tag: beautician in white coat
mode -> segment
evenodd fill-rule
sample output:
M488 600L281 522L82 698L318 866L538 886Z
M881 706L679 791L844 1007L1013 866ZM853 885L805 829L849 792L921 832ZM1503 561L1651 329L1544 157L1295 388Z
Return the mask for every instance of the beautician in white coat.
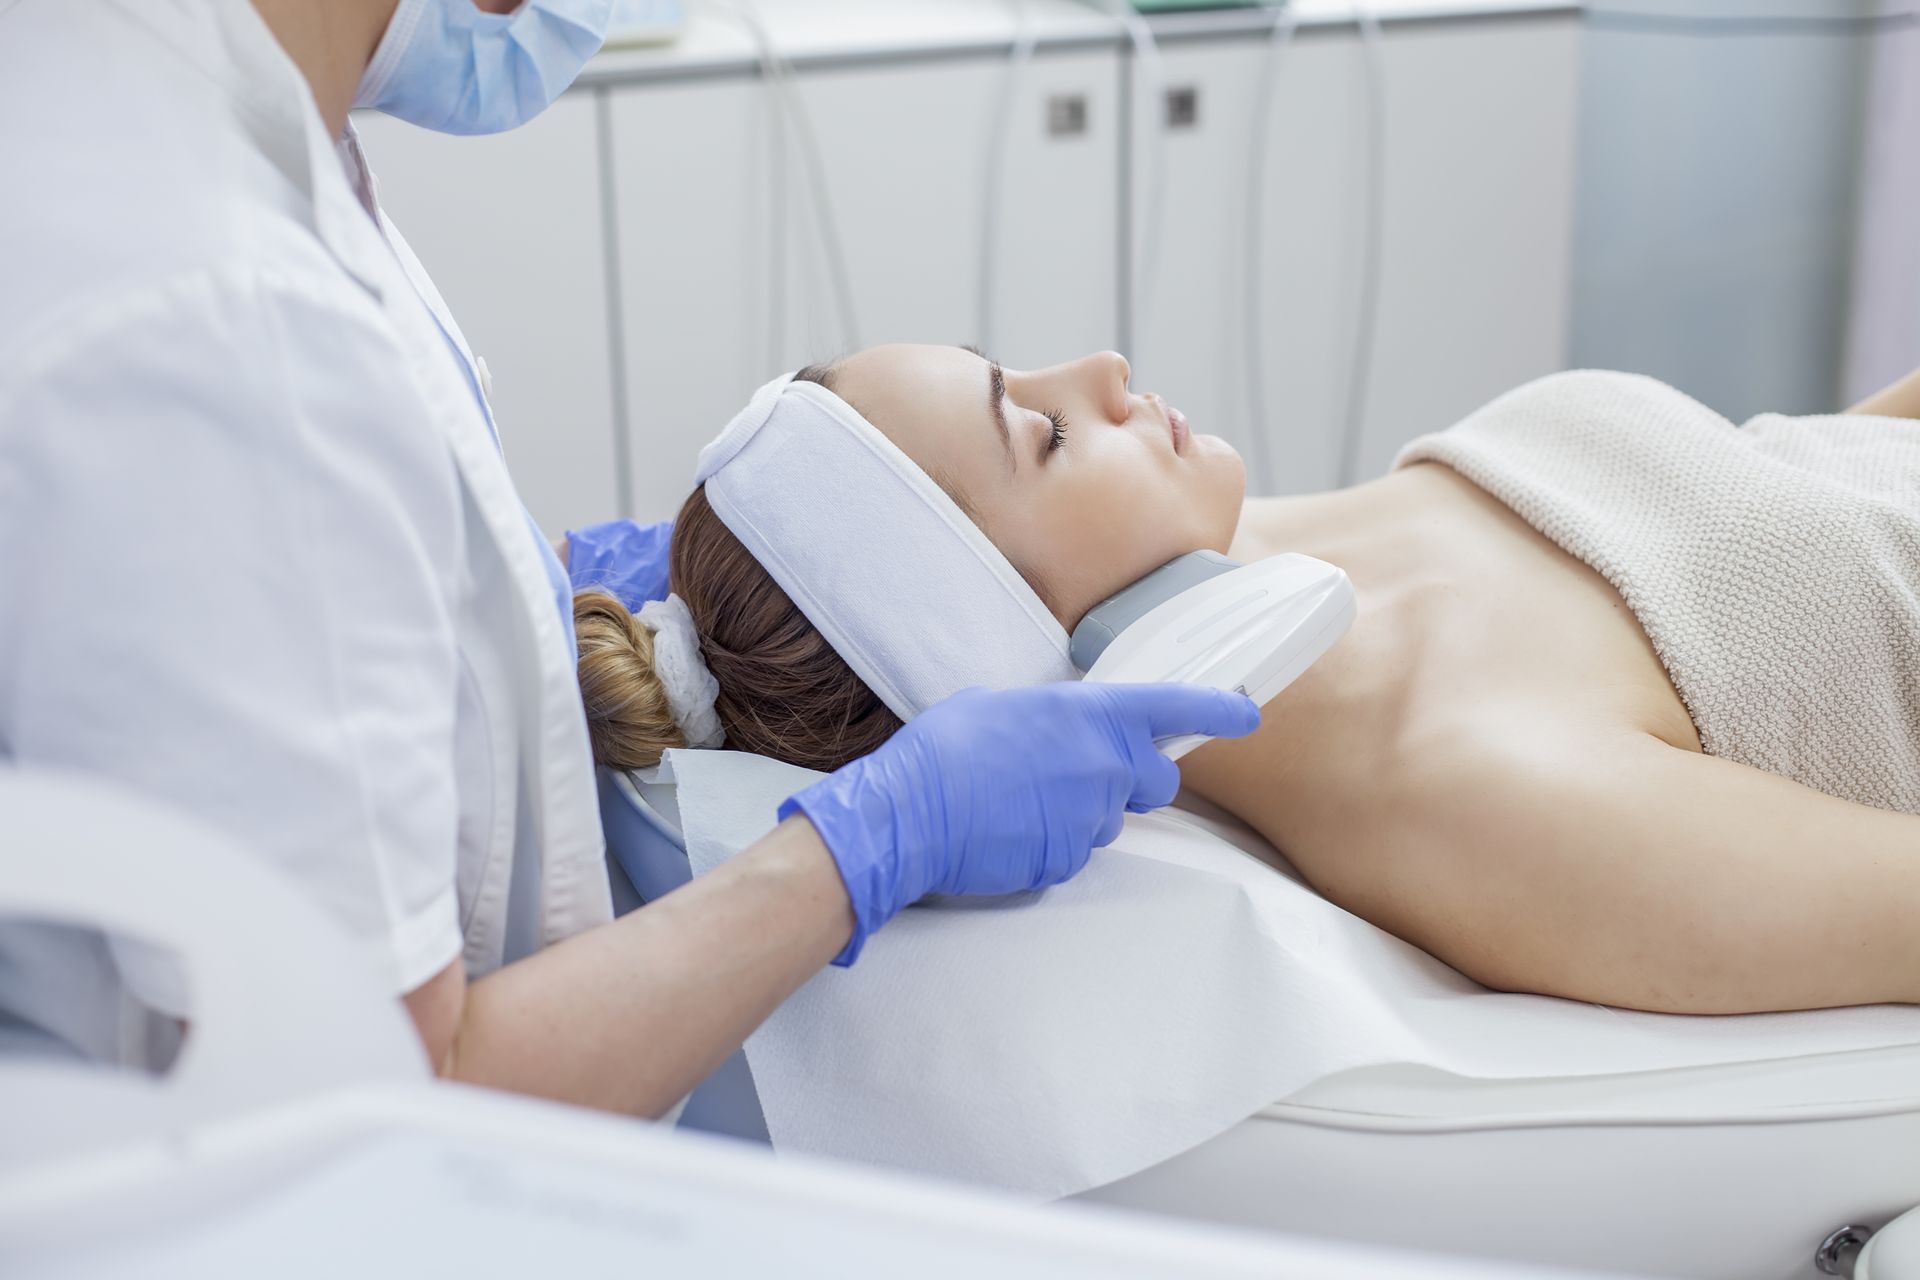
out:
M1194 689L1075 686L960 695L917 720L880 751L795 798L772 836L681 891L611 922L595 791L574 670L565 574L514 494L470 353L419 265L383 217L346 117L355 101L449 133L512 128L546 107L600 44L612 1L606 0L0 0L0 727L0 758L101 776L198 814L278 866L328 909L405 1004L441 1074L638 1114L661 1115L822 964L851 961L870 932L923 892L1009 892L1064 880L1117 831L1121 813L1170 801L1178 773L1150 744L1170 732L1245 733L1258 716L1246 699ZM122 991L190 1020L190 1003L164 967L131 950L13 931L0 942L0 1004L83 1053L129 1057ZM540 255L537 226L497 252Z

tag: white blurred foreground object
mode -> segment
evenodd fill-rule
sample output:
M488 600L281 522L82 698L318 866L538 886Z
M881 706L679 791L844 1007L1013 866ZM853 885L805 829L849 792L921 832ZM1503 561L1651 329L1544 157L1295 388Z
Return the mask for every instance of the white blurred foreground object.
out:
M0 1183L0 1266L11 1279L273 1275L277 1279L442 1275L606 1277L924 1277L930 1280L1125 1280L1152 1277L1210 1280L1364 1276L1372 1280L1578 1280L1577 1275L1301 1239L1269 1238L1088 1208L1030 1209L972 1192L770 1154L731 1143L458 1086L330 1094L302 1105L202 1130L178 1149L136 1148L29 1183Z
M0 1058L0 1270L9 1277L273 1275L279 1277L481 1274L756 1276L1251 1277L1365 1275L1395 1280L1446 1280L1503 1274L1487 1265L1129 1220L1109 1210L1029 1210L983 1195L824 1166L594 1113L430 1081L406 1018L316 909L221 839L165 812L70 778L0 771L0 916L64 921L139 936L180 956L195 996L193 1024L175 1071L160 1080L91 1066Z
M156 806L75 776L0 768L0 930L25 919L87 926L177 960L192 1027L171 1071L162 1077L115 1069L56 1070L40 1059L0 1059L0 1185L39 1163L133 1142L166 1141L218 1117L288 1102L322 1088L428 1079L428 1065L411 1023L337 926L256 857L245 857L212 832ZM0 1205L17 1203L0 1190Z

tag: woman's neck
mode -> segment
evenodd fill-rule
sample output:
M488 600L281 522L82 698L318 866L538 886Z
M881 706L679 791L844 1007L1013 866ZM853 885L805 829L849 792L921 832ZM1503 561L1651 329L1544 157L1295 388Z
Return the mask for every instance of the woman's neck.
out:
M1358 587L1378 591L1430 581L1451 569L1433 550L1457 529L1464 510L1471 508L1513 518L1499 502L1444 465L1425 463L1407 467L1352 488L1296 497L1252 499L1245 503L1229 554L1242 562L1292 552L1313 556L1345 569Z
M1447 492L1466 483L1447 470L1431 466L1410 468L1351 489L1296 497L1255 499L1246 502L1229 554L1243 563L1291 552L1309 555L1340 567L1349 575L1358 597L1358 614L1347 636L1265 709L1259 744L1244 749L1232 743L1190 758L1195 767L1183 766L1196 793L1219 801L1222 786L1253 757L1260 778L1279 786L1300 752L1309 752L1324 733L1353 720L1356 699L1379 687L1379 672L1406 669L1419 643L1418 628L1408 624L1447 573L1443 556L1437 561L1433 551Z
M1407 507L1398 491L1404 484L1397 474L1350 489L1288 497L1246 500L1229 554L1242 563L1291 552L1310 555L1353 571L1352 561L1374 559L1383 541L1398 541L1397 528Z

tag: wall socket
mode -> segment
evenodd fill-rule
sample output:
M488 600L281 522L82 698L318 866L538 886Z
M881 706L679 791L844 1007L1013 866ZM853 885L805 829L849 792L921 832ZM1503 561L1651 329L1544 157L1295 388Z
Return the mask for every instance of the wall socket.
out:
M1078 94L1051 95L1047 101L1047 134L1052 137L1063 137L1084 135L1088 128L1088 104L1085 96Z
M1165 98L1165 126L1170 129L1196 128L1199 119L1198 90L1194 85L1168 88Z

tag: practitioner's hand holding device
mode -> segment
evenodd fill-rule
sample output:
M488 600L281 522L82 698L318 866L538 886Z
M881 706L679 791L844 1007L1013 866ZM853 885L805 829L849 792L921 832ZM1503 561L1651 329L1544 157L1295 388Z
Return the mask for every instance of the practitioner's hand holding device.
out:
M1155 747L1156 740L1178 735L1244 737L1259 725L1259 708L1243 694L1192 685L1055 684L1000 691L966 689L912 720L883 747L787 800L779 814L805 813L831 851L851 897L857 924L836 964L851 964L871 932L925 894L997 894L1036 889L1068 879L1085 865L1092 849L1114 840L1126 812L1142 812L1170 803L1179 787L1179 768Z

